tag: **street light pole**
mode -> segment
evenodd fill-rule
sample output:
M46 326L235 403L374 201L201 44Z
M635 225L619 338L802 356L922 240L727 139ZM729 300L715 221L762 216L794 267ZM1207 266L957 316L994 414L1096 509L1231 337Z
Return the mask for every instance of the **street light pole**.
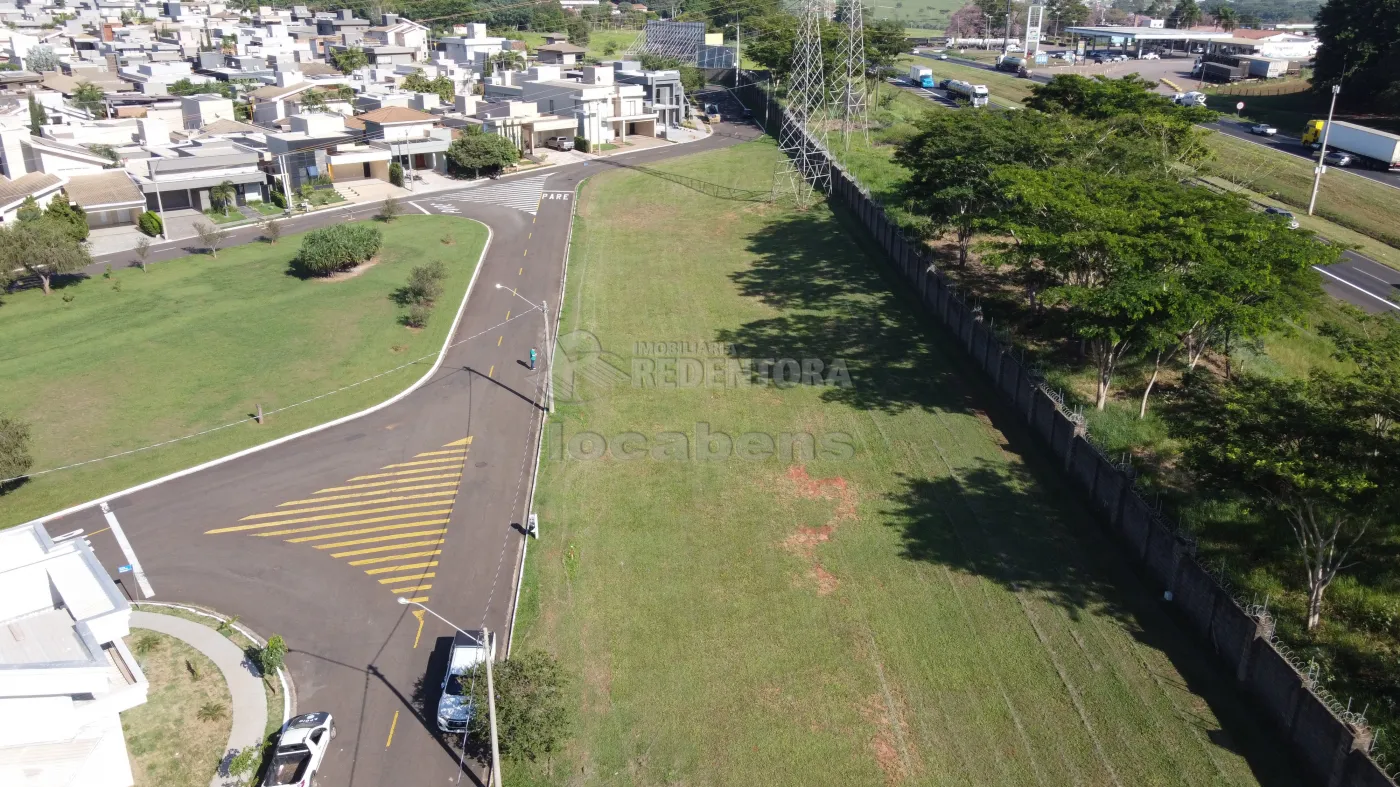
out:
M545 330L544 339L547 364L546 373L546 392L547 408L550 413L554 413L554 400L552 382L553 342L548 313L547 302L542 300L540 304L536 304L521 296L517 290L498 284L494 285L498 289L507 289L514 295L533 307L541 309L543 314Z
M1321 177L1325 169L1325 158L1335 105L1341 87L1334 84L1331 88L1331 102L1329 108L1328 117L1324 128L1322 142L1317 165L1315 169L1315 177L1308 209L1308 216L1313 215L1315 204L1319 190Z
M483 628L481 639L477 641L487 649L487 655L485 660L486 666L488 705L492 759L492 775L491 782L494 787L501 787L500 763L492 666L495 654L494 640L488 629ZM410 605L418 607L442 621L455 630L475 639L474 635L453 623L420 602L411 601L404 597L398 597L397 602L401 605Z

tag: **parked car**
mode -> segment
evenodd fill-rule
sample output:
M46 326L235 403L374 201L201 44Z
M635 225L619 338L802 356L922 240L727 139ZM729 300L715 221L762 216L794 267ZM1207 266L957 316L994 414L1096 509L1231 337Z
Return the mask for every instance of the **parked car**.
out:
M1324 164L1333 166L1344 167L1352 165L1355 160L1352 155L1344 152L1333 150L1329 150L1324 157Z
M547 147L562 151L567 151L575 149L575 139L571 136L555 136L547 139L545 143Z
M335 725L330 713L317 712L297 716L288 721L281 733L262 783L263 787L281 787L288 784L297 787L309 787L323 761L331 740L337 735Z
M1248 129L1252 134L1264 136L1273 136L1277 134L1277 129L1266 123L1251 124Z
M1103 64L1107 62L1111 62L1111 56L1098 54L1096 54L1089 57L1090 61L1095 64Z
M1140 59L1147 60L1160 60L1160 55L1153 51L1149 51L1140 55Z
M1129 57L1125 54L1120 53L1112 56L1113 62L1125 62L1129 60Z
M1298 229L1300 225L1293 213L1289 211L1267 205L1264 209L1264 213L1286 220L1287 224L1290 229Z

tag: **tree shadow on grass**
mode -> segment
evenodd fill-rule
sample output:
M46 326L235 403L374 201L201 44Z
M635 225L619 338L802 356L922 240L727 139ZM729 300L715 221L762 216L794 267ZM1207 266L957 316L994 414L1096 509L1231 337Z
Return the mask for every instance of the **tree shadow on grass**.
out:
M828 387L822 398L861 409L899 412L910 408L964 410L970 406L955 368L961 365L942 329L921 314L913 297L901 293L906 289L874 254L851 243L853 224L823 211L809 211L773 221L748 238L747 249L758 257L751 266L730 275L742 295L758 298L781 313L777 316L752 321L737 328L718 331L717 341L739 345L741 355L754 358L820 359L828 368L835 360L844 360L850 368L851 387Z

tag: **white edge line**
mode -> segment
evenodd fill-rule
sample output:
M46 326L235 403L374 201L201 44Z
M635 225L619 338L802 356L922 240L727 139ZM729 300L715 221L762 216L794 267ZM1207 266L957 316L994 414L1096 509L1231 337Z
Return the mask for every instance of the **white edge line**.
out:
M417 209L426 215L433 215L421 206L415 201L410 201L408 204Z
M492 243L494 234L492 228L483 221L459 217L482 225L488 230L488 236L471 279L435 363L420 379L399 393L380 403L355 413L278 438L192 467L37 518L25 524L43 524L106 502L193 474L371 414L394 404L409 395L428 382L440 367L458 329L468 301L484 264L484 259Z
M116 516L104 503L101 507L105 519L120 549L127 560L140 590L145 598L149 599L155 595L154 591L147 578L137 556Z
M1319 272L1380 302L1393 309L1400 310L1400 306L1336 275L1329 272L1318 266L1312 267Z
M548 360L548 373L552 376L558 337L562 321L563 302L565 298L568 266L571 249L572 230L575 222L579 189L592 175L580 179L572 192L571 209L560 282L560 294L554 324L554 337L550 344L551 354ZM508 659L513 645L516 622L530 536L527 531L522 537L521 557L519 564L507 638L506 658ZM525 512L525 524L527 530L529 517L533 510L542 453L543 436L548 420L548 410L542 416L537 436L536 455L532 471L531 488ZM547 382L553 395L552 384Z
M1250 138L1238 136L1229 133L1224 130L1201 125L1202 128L1269 150L1306 161L1313 162L1314 159L1268 145ZM1400 190L1400 186L1381 180L1367 177L1343 167L1333 166L1326 171L1330 172L1335 171L1390 188ZM1220 124L1224 121L1215 121ZM1295 138L1285 137L1291 140ZM1298 140L1300 145L1302 140Z

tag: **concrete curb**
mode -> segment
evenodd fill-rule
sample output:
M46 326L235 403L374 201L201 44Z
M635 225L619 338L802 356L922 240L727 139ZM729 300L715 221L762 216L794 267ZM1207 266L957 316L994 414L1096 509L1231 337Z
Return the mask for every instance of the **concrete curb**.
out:
M154 631L174 637L197 650L214 662L223 675L230 692L232 724L226 750L241 750L247 747L261 747L267 720L267 704L261 680L253 675L243 650L217 631L198 623L174 616L137 610L132 612L130 626ZM226 779L216 773L210 780L211 787L223 787Z

